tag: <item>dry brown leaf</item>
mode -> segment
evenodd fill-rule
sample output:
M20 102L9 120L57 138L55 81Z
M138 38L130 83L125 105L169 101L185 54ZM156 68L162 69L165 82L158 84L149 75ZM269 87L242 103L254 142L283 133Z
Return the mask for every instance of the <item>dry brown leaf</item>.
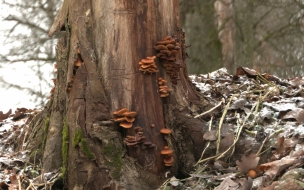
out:
M269 186L262 189L263 190L274 190L275 186L278 185L278 182L276 181L274 182Z
M293 119L297 121L299 123L304 123L304 109L298 108L294 108L294 109L286 113L282 118L283 119Z
M284 136L283 136L279 138L277 143L278 145L277 149L276 150L276 151L271 158L271 161L274 161L280 159L285 156L288 155L291 149L290 147L285 147L284 144L284 140L285 140Z
M209 141L213 141L216 140L216 130L211 130L207 132L203 135L203 137L204 139Z
M222 181L220 185L215 188L214 190L225 190L236 189L234 190L238 189L239 186L238 183L234 182L232 179L228 178L226 178L226 179Z
M290 83L290 84L296 87L299 87L300 85L304 85L304 81L301 75L300 77L296 77L288 82Z
M0 121L1 121L8 118L9 116L12 112L11 108L7 113L4 114L1 110L0 113Z
M258 74L258 72L256 70L245 67L243 67L239 66L238 68L237 66L236 76L243 75L245 75L249 78L255 78Z
M249 170L254 169L257 167L260 157L257 157L256 154L253 153L251 154L247 157L244 155L242 156L241 161L236 160L236 165L238 166L238 170L244 174L247 174Z
M282 159L267 163L259 165L258 167L261 171L265 171L265 173L263 173L272 177L274 177L280 174L281 171L292 165L303 161L303 159L296 158L288 156L283 158Z

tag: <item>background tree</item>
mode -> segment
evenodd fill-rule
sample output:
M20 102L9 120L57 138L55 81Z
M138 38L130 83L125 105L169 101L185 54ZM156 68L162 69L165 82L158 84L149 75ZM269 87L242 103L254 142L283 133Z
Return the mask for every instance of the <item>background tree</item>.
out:
M118 186L122 186L128 189L153 189L159 187L163 181L164 174L169 171L171 176L192 170L192 165L200 156L204 142L202 137L204 122L191 118L188 114L197 113L208 108L209 103L198 95L188 78L185 60L185 53L184 34L180 31L178 1L111 1L86 0L82 1L65 0L50 30L50 35L59 30L64 30L65 36L59 40L56 48L57 52L56 60L58 69L56 87L51 99L45 109L32 120L28 148L32 150L39 150L36 155L42 158L44 172L61 168L68 185L69 189L113 189ZM152 74L145 74L139 70L139 61L157 53L153 47L156 43L168 34L173 36L179 44L175 47L180 50L176 56L171 57L174 63L156 61L159 72ZM132 128L124 129L113 122L113 112L123 108L137 112ZM138 143L139 147L130 147L126 142L128 137L138 134L135 127L140 127L144 136L143 141ZM166 79L172 91L168 97L164 98L160 97L158 82L159 77ZM164 157L160 152L166 146L173 150L174 163L172 167L165 166ZM164 136L159 132L163 128L168 128L172 130L172 135ZM144 142L153 144L154 148L142 148ZM165 71L165 67L171 67Z
M222 67L223 67L222 52L222 45L219 39L219 34L220 30L217 28L214 1L203 0L180 0L180 4L181 24L186 34L186 44L190 47L186 49L190 59L187 60L187 64L189 73L195 74L211 72Z
M301 67L303 59L303 1L257 1L249 0L245 1L237 0L218 0L216 3L216 8L220 25L219 28L227 28L220 37L224 47L229 47L226 54L233 55L233 62L238 65L252 67L263 72L269 72L284 77L297 76L303 74Z
M33 76L29 78L18 76L20 82L12 82L5 76L0 76L0 86L7 88L15 88L26 92L33 97L32 101L38 106L40 107L44 106L46 100L49 95L49 91L53 85L50 79L54 76L50 69L55 62L55 38L49 38L47 34L50 27L54 20L57 11L61 3L57 2L59 1L49 0L11 1L1 0L1 16L3 28L2 27L1 37L4 42L5 49L0 53L1 68L24 68L24 67L19 64L24 64L30 69L23 71L30 75L31 72Z

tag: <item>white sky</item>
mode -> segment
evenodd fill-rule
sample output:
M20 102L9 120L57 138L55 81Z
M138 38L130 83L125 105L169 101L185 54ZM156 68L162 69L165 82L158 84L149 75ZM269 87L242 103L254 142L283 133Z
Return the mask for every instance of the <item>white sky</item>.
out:
M40 88L38 84L39 84L39 79L35 76L35 72L28 68L29 63L26 64L22 62L11 65L7 64L0 64L0 76L10 83L20 85L26 87ZM35 103L30 99L34 99L32 96L28 95L26 91L23 91L11 88L12 89L7 89L0 86L0 111L6 113L10 109L15 110L16 108L23 107L30 109L35 108ZM3 31L10 29L14 24L9 22L4 22L0 20L0 53L4 54L8 51L9 47L7 47L4 43ZM46 80L52 81L50 74L53 70L52 66L48 64L48 65L43 66L43 71L45 75ZM0 6L0 15L6 17L9 13L9 9ZM42 87L42 91L45 92L49 97L49 91L52 89L47 89L50 87Z

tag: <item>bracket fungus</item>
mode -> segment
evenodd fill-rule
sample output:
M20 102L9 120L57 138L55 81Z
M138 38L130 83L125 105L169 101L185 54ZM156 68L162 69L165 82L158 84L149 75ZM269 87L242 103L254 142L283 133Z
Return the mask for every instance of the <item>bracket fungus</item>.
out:
M144 143L144 142L146 138L143 134L143 129L139 127L134 127L134 129L136 133L134 136L130 135L127 135L124 139L124 143L129 147L135 148L139 146L139 144Z
M81 56L80 48L78 46L77 51L77 55L76 55L77 57L75 61L74 60L73 75L71 76L71 80L67 83L66 92L68 93L70 92L73 85L74 77L76 74L77 69L82 65L84 61L83 60Z
M161 152L162 155L169 155L173 153L173 150L169 149L168 145L167 147L166 145L163 150Z
M139 63L140 67L139 70L143 72L144 74L148 73L150 74L155 73L160 71L158 70L156 65L154 61L156 58L156 56L152 56L154 57L146 57L146 58L141 60Z
M113 115L116 117L113 119L115 122L119 122L121 127L122 127L127 129L132 127L134 120L135 122L135 120L134 116L135 117L137 113L133 111L131 111L129 112L127 108L123 108L123 109L113 112Z
M160 131L160 133L165 134L163 135L167 135L171 134L171 130L166 128L162 128Z
M166 87L167 82L166 80L161 78L160 76L158 79L158 83L159 87L160 97L165 97L169 96L169 92L173 90L171 89L167 86Z
M164 162L166 167L167 166L172 166L174 161L174 159L172 155L172 154L168 155L165 155Z
M173 153L174 152L170 149L169 148L168 146L165 146L163 150L162 149L161 154L165 156L164 160L165 166L172 166L173 164L174 159L172 155Z
M177 84L178 76L178 72L181 67L180 64L177 64L176 61L177 52L180 50L180 45L177 41L177 39L170 36L166 36L160 41L158 41L156 46L154 46L154 49L158 52L156 56L157 57L161 60L161 63L164 68L165 68L166 72L170 77L172 83L175 85Z

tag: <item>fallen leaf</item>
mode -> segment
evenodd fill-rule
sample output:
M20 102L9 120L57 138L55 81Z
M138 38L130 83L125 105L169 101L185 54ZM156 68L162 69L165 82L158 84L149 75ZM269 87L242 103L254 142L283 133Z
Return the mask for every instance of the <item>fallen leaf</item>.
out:
M216 140L216 130L211 130L207 132L203 135L203 137L204 139L209 141L213 141Z
M298 108L294 108L294 109L286 113L282 118L283 119L293 119L297 121L297 122L301 124L304 123L304 109Z
M257 157L256 154L252 153L247 157L244 155L242 156L241 161L236 160L236 165L238 166L238 170L244 174L247 174L249 170L254 169L257 167L260 157Z
M1 121L8 118L9 116L12 112L11 108L5 115L1 110L0 113L0 121Z
M282 159L267 163L259 165L258 167L261 171L265 171L264 175L270 175L268 176L274 177L280 174L281 171L299 162L303 162L303 158L301 159L288 156L284 157Z
M279 138L277 143L278 145L278 146L275 153L272 155L271 160L272 161L274 161L282 158L283 157L284 157L290 153L291 149L290 147L285 147L284 144L284 140L285 140L284 136L283 136Z
M219 186L218 186L213 190L235 190L233 189L237 190L239 186L238 183L235 182L229 178L227 178L221 182Z

